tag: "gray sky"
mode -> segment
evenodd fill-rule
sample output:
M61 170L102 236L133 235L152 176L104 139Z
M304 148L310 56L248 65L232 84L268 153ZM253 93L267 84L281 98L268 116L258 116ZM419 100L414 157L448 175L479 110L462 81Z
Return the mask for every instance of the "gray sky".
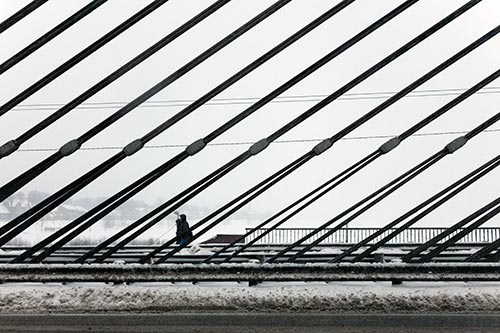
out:
M45 110L25 110L32 104L66 103L215 1L171 0L154 13L24 102L24 106L9 112L0 119L0 143L16 137L51 113ZM151 99L155 101L192 100L206 92L339 2L322 0L294 0L278 12ZM398 5L402 0L359 0L345 10L223 93L218 98L262 97ZM329 94L462 5L466 0L421 0L420 2L289 91L283 96ZM270 5L271 1L235 0L104 90L87 102L127 102L136 97ZM500 0L484 0L481 4L351 91L355 93L389 92L401 89L500 23ZM110 0L106 4L0 77L0 104L4 103L115 26L152 1L148 0ZM411 137L395 151L379 160L289 222L290 226L318 225L443 147L457 135ZM499 153L500 132L481 134L455 155L448 157L360 218L354 225L383 225ZM312 161L250 205L254 209L271 214L328 179L382 144L386 139L342 140L326 153ZM200 205L218 207L312 148L316 142L274 144L191 201ZM153 203L158 197L166 200L249 147L244 145L234 146L212 146L186 161L135 197ZM4 61L42 34L90 1L52 0L0 36L0 62ZM498 36L418 89L467 89L500 67L500 37ZM443 105L455 96L405 98L348 136L397 135ZM284 136L281 140L322 139L330 136L381 103L383 99L336 101ZM109 196L180 152L183 148L145 149L120 164L79 193L78 196ZM317 103L310 101L297 103L276 103L268 105L217 139L214 143L258 141ZM182 109L181 105L156 108L138 108L85 144L84 147L122 146L144 134ZM203 107L152 141L150 145L187 144L205 135L250 105L209 105ZM500 170L496 170L423 221L420 225L448 226L499 195ZM84 132L119 108L77 109L25 144L22 149L57 148ZM500 94L483 94L472 97L419 132L468 131L499 111ZM114 154L118 150L78 151L22 189L54 192ZM53 152L19 152L0 160L0 185L5 183ZM0 22L30 2L24 0L0 0ZM500 87L499 79L488 87Z

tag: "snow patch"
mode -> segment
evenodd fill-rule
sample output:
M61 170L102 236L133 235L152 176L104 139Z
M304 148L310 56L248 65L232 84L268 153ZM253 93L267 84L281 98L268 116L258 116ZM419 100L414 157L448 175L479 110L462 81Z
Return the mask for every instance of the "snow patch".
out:
M138 283L130 285L107 285L103 283L82 283L65 285L55 284L8 284L0 285L0 313L34 313L63 312L72 313L81 312L146 311L153 312L176 311L227 311L292 312L321 311L333 313L423 313L496 312L500 311L500 283L405 283L399 286L392 286L388 282L370 283L364 282L308 283L302 282L280 283L264 283L255 287L250 287L242 283L227 283L201 283L194 285L187 283Z
M198 244L193 244L188 250L188 251L190 254L203 255L211 255L214 253L208 249L204 248L203 248Z

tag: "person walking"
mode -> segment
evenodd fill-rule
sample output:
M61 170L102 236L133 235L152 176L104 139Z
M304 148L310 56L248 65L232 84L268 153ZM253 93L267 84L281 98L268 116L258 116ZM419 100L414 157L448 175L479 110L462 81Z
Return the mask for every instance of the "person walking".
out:
M185 245L193 236L192 232L187 221L187 218L185 214L180 214L177 212L175 212L178 218L177 217L176 223L177 231L176 229L177 243L180 247L181 246Z

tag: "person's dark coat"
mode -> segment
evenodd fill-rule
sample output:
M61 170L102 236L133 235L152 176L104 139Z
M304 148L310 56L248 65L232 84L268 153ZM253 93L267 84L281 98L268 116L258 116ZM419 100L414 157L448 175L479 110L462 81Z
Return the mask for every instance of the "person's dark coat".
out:
M177 228L176 234L177 238L177 243L180 243L181 240L188 240L193 236L186 218L184 214L182 214L179 219L176 220Z

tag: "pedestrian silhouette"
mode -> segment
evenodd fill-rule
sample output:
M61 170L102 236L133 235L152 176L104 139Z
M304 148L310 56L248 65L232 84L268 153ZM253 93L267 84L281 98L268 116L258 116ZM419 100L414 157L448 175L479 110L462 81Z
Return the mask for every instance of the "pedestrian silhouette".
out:
M177 212L175 212L178 217L176 221L177 230L176 233L177 239L177 243L180 246L187 244L189 240L193 237L193 235L188 223L187 218L185 214L180 214Z

